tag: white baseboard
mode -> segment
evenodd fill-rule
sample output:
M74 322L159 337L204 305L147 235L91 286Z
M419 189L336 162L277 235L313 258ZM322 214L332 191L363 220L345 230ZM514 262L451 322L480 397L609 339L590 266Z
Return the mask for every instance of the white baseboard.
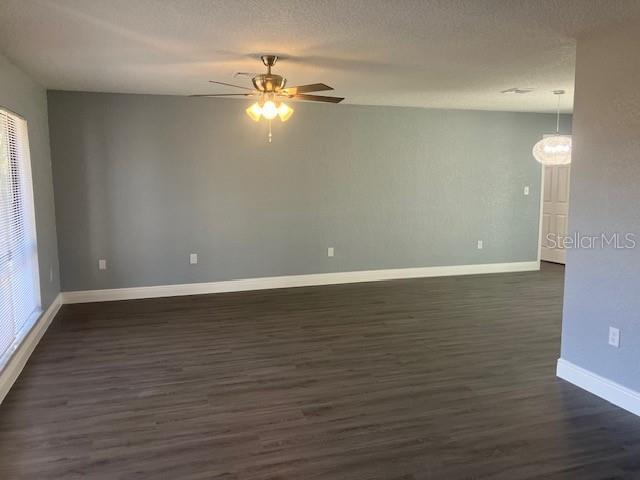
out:
M60 293L54 300L47 310L41 315L25 338L9 360L5 367L0 371L0 404L2 402L24 367L26 363L62 305L62 296Z
M203 283L181 284L82 291L68 291L62 293L64 304L123 300L218 293L283 288L326 285L412 278L512 272L540 270L540 262L536 261L522 262L446 266L357 271L255 278Z
M636 391L629 389L617 383L600 376L588 370L582 368L566 360L560 358L557 363L557 376L601 398L636 415L640 415L640 393Z

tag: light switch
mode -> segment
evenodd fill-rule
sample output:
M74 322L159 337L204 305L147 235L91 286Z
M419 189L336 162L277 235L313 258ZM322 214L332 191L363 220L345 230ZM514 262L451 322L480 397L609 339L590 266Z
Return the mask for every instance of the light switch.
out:
M530 192L530 188L527 184L525 187L524 185L524 195L527 196L528 196Z
M609 337L608 344L612 346L617 348L619 347L620 339L620 330L617 328L613 327L609 327Z
M327 253L328 257L334 257L334 247L328 247Z
M191 265L194 265L198 263L198 256L196 253L192 253L190 254L190 258L189 260Z
M98 265L99 270L106 270L107 268L107 266L106 259L100 259L99 258Z
M483 240L478 240L477 243L477 249L483 249Z

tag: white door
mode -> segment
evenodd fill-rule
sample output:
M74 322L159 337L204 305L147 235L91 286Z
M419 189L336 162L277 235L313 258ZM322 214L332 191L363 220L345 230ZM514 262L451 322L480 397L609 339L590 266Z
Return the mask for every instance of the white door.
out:
M562 246L562 238L567 235L568 224L570 173L570 165L563 165L559 166L543 166L543 201L541 239L541 260L565 264L566 251Z

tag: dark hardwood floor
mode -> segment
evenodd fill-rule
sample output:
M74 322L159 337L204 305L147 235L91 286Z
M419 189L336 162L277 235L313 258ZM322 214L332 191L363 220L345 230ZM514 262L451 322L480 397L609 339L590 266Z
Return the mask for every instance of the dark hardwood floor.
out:
M540 272L423 279L66 306L58 316L0 409L0 479L196 479L253 480L372 479L395 480L444 479L640 479L640 419L554 377L559 348L563 267L549 264Z

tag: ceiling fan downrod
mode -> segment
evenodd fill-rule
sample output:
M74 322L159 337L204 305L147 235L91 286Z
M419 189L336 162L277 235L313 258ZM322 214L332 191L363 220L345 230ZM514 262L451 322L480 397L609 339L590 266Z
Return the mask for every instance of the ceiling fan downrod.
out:
M261 56L262 63L267 67L268 71L268 74L271 74L271 68L274 66L278 59L278 56L274 55L265 55Z

